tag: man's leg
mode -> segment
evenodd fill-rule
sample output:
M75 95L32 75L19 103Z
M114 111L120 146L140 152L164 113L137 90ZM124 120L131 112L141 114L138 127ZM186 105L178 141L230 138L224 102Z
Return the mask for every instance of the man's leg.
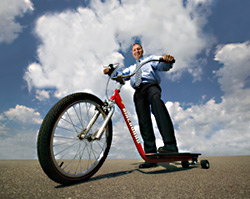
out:
M147 99L145 95L140 91L136 91L134 95L134 99L135 107L138 118L140 130L144 143L144 147L145 153L153 153L157 152L155 141L155 137L152 124L150 111L150 107Z
M155 85L148 88L148 100L150 100L151 107L152 109L152 113L154 114L157 124L158 127L163 139L164 144L166 145L171 144L175 144L176 146L176 140L174 132L173 124L171 120L170 116L165 105L161 99L161 90L159 86L157 85Z

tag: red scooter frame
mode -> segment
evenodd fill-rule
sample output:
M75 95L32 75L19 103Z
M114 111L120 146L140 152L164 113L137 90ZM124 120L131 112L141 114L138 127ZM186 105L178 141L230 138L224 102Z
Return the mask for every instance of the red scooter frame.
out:
M115 102L120 109L124 118L130 133L132 137L136 147L141 157L147 162L153 163L162 162L167 162L182 161L182 166L186 168L186 167L190 166L188 161L192 161L192 165L193 164L197 163L198 156L202 154L198 153L155 153L145 154L145 152L141 144L138 136L136 132L128 115L127 111L119 93L119 89L116 89L113 96L109 99ZM205 166L208 166L207 160ZM202 167L204 168L203 165L202 163Z

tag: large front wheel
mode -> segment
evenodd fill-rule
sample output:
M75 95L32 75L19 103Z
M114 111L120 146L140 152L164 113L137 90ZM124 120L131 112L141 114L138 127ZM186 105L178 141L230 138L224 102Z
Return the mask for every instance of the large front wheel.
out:
M110 120L103 133L101 139L97 140L91 139L91 136L95 134L101 126L108 113L103 108L104 103L97 97L87 93L75 93L64 98L54 105L45 118L41 126L37 142L38 156L41 166L48 177L57 182L63 184L71 184L87 180L98 171L108 155L112 139L112 124ZM96 115L98 115L91 127L89 131L85 133L86 128Z

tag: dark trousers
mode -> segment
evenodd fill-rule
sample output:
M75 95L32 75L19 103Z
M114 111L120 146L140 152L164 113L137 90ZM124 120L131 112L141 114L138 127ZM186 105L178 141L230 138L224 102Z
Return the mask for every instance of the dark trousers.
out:
M166 107L161 98L161 87L157 84L144 84L137 88L134 94L134 100L136 111L138 118L140 131L144 142L144 147L145 153L154 153L158 150L156 148L155 137L151 117L151 110L156 120L158 128L163 140L164 144L177 143L175 138L173 125L170 117Z

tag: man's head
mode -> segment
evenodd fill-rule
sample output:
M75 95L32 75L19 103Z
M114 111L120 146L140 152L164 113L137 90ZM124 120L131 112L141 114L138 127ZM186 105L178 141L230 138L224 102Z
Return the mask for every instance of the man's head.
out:
M142 46L138 43L134 43L136 44L133 44L132 49L132 54L134 58L138 61L143 55L143 50Z

